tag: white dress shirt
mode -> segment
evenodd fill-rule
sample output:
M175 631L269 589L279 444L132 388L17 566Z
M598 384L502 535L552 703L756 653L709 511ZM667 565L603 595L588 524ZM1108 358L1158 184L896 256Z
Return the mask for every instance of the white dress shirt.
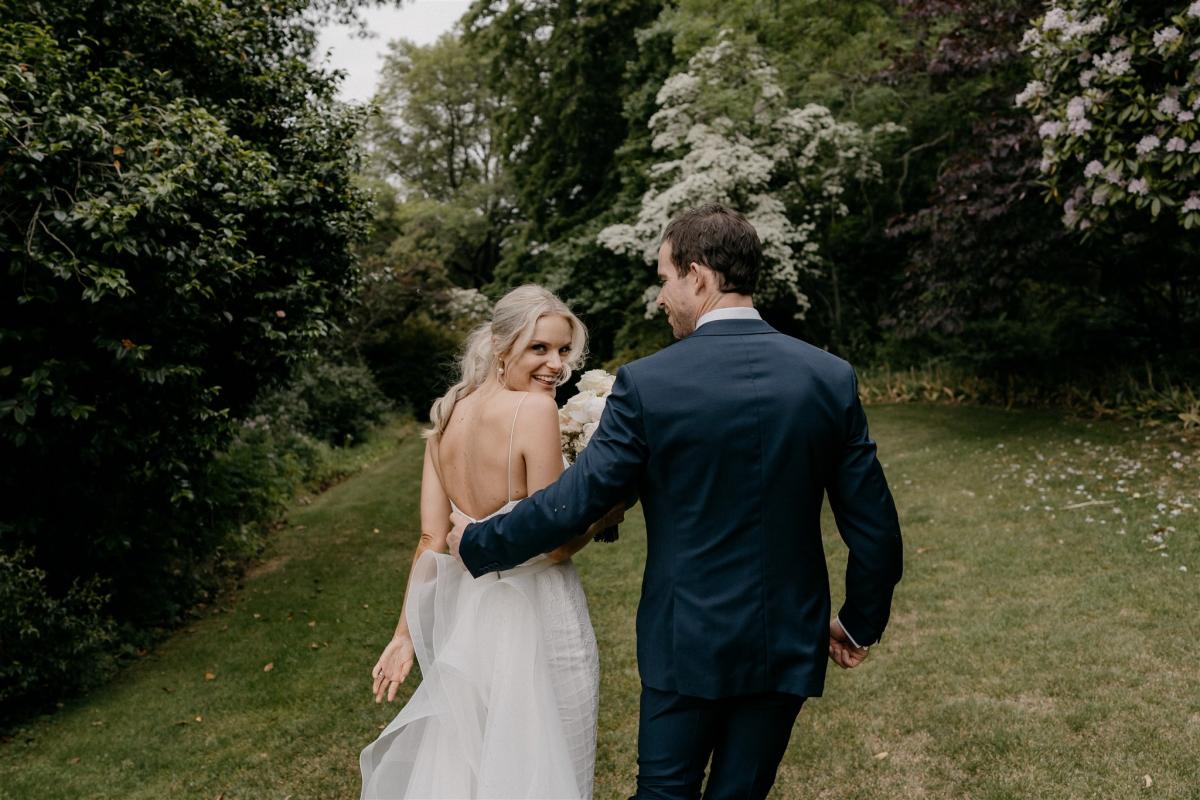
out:
M713 310L704 314L698 319L695 327L697 328L709 322L731 319L750 319L761 320L762 318L757 309L750 307L728 307Z

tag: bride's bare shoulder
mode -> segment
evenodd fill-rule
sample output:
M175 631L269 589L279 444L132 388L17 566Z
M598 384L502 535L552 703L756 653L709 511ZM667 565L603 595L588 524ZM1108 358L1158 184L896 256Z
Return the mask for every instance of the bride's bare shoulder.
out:
M523 402L522 410L529 412L531 416L540 417L544 418L549 415L553 415L557 419L558 409L554 396L539 391L535 393L529 393Z
M557 416L557 406L553 396L542 392L520 392L506 389L493 395L487 399L487 412L498 416L503 419L512 420L515 413L519 424L532 417L544 417L551 413Z
M546 393L538 392L529 394L522 402L522 406L516 420L515 436L522 444L522 449L540 451L548 448L558 452L560 445L560 435L558 409L554 397Z
M470 395L459 402L449 427L454 427L455 418L461 415L462 420L472 419L488 430L502 430L506 433L515 421L517 431L525 431L531 426L544 426L551 420L557 425L558 409L553 396L542 392L523 392L502 390L483 396Z

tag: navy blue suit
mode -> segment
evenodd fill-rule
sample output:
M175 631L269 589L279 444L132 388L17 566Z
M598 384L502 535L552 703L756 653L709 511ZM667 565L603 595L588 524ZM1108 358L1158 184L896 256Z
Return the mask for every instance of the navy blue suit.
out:
M859 400L854 372L847 362L775 330L761 320L731 319L709 322L670 347L621 368L597 431L576 463L553 484L524 500L510 513L467 527L459 547L462 559L473 575L509 568L538 553L550 551L582 532L609 508L636 490L646 516L648 553L637 620L638 663L642 683L658 697L675 695L713 701L775 693L804 697L821 695L825 677L831 607L820 525L822 498L827 493L842 537L850 549L845 602L838 614L845 628L861 645L877 642L887 624L894 586L902 574L902 547L897 515Z

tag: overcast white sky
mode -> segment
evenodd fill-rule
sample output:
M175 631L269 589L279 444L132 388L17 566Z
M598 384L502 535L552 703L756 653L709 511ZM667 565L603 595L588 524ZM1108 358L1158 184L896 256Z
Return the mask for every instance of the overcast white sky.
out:
M410 0L401 9L389 8L370 8L359 12L375 38L364 39L353 37L348 26L330 26L322 31L317 52L329 52L324 64L327 68L344 70L348 73L341 86L341 96L343 100L360 102L368 100L374 93L388 40L404 37L421 44L431 43L444 32L448 31L470 6L470 0Z

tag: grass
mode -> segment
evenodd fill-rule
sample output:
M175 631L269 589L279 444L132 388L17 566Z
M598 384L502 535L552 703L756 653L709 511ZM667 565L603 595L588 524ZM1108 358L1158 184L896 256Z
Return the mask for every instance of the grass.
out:
M1051 414L953 406L875 406L868 412L901 514L906 540L906 568L885 640L858 671L831 670L824 697L807 704L799 717L773 798L1200 798L1200 642L1196 635L1200 590L1200 452L1177 432L1065 420ZM368 672L395 622L416 528L421 442L410 430L390 455L292 511L262 564L202 619L120 674L111 684L18 731L0 747L0 798L350 798L358 794L357 753L400 708L371 702ZM636 518L625 525L618 545L591 545L578 556L600 644L602 679L596 798L627 798L633 791L638 698L632 627L644 552L644 530ZM837 601L846 552L827 518L825 535Z

